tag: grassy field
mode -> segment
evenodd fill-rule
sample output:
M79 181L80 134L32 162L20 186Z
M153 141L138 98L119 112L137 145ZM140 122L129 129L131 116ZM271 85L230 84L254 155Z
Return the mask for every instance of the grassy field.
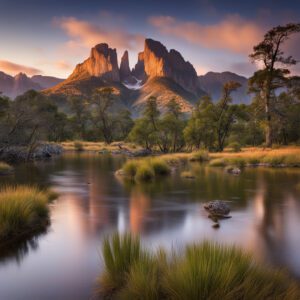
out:
M99 279L99 294L106 299L179 299L201 299L206 300L221 299L225 300L246 299L280 299L293 300L300 299L300 286L281 270L271 268L257 263L252 256L233 246L228 246L207 242L189 245L182 251L169 254L162 249L152 252L142 247L139 238L130 234L120 235L116 234L104 240L102 250L105 268Z
M49 214L48 203L56 197L55 193L29 186L7 186L0 189L0 243L10 240L14 240L30 232L34 232L46 227L49 222Z

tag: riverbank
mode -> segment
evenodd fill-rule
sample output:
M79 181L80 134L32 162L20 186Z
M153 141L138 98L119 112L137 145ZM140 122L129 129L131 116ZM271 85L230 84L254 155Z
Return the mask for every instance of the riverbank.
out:
M211 166L220 166L235 165L241 167L249 166L280 167L300 167L300 146L283 146L279 148L244 147L238 152L233 152L231 148L227 148L222 152L213 153L215 152L207 153L207 158L203 159L205 162L210 161ZM65 151L92 151L101 153L122 154L129 156L140 156L151 155L150 151L146 153L144 149L132 143L120 142L115 142L109 145L108 145L103 142L64 142L60 144ZM199 161L203 160L196 157L202 152L201 156L205 151L200 151L193 152L185 152L164 154L155 150L152 155L159 156L169 162L174 163L184 160Z

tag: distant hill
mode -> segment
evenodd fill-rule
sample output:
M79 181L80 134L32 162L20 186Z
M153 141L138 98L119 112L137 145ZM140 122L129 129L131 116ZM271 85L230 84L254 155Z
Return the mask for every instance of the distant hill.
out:
M39 91L44 89L55 85L64 80L60 79L54 77L38 75L34 76L30 78L25 73L20 73L15 76L11 76L5 73L0 71L0 92L9 97L13 99L29 90L33 89Z
M208 94L211 96L214 101L219 100L222 95L222 88L224 84L229 81L234 81L239 82L242 86L236 91L232 93L233 103L248 103L251 101L251 97L247 93L247 84L248 78L244 77L231 72L224 72L220 73L214 72L209 72L204 75L198 77L199 83L200 88L204 90Z

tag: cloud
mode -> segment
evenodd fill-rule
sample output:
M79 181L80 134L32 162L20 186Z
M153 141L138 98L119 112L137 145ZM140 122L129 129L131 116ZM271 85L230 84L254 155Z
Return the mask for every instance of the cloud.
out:
M116 29L115 27L103 26L97 24L93 24L73 17L63 17L65 18L55 19L54 23L64 30L71 39L71 41L69 41L70 45L79 45L90 48L94 46L99 43L108 43L112 47L127 49L134 49L140 46L144 39L142 35L136 34L132 34L121 29Z
M55 64L55 66L57 69L65 71L66 70L71 70L73 66L67 62L63 60L59 60L61 61L56 61Z
M263 31L257 24L243 19L238 15L230 15L220 22L212 25L205 25L200 23L178 20L170 16L151 16L148 21L151 25L159 29L161 33L177 37L187 41L191 43L213 49L220 49L227 50L238 53L250 53L253 46L261 40L263 36Z
M18 64L8 61L4 60L0 60L0 70L1 70L6 73L8 73L12 75L14 75L21 72L31 76L34 75L43 73L42 71L36 68L31 67Z

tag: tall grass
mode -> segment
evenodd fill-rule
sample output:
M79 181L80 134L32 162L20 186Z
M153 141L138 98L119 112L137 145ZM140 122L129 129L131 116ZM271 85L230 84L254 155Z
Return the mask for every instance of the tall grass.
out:
M165 160L158 158L151 159L147 158L146 159L132 160L127 160L123 166L122 169L124 173L125 176L136 181L149 181L155 178L155 177L164 176L170 174L170 168L166 162Z
M208 151L204 150L200 150L198 151L194 153L193 152L190 158L190 161L195 161L204 162L209 161L210 158L209 155Z
M165 251L161 250L154 254L142 248L139 239L128 234L122 236L115 234L103 243L103 255L106 268L100 278L102 294L109 299L144 299L148 300L157 299L206 299L210 300L219 299L229 300L242 299L286 299L293 300L300 299L300 287L282 271L274 269L258 264L253 260L252 256L233 246L224 246L215 243L205 242L188 246L180 254L173 252L168 258Z
M12 173L14 169L13 168L13 167L8 164L4 162L0 162L0 175L6 175Z
M56 194L45 191L42 191L35 187L25 186L8 186L0 189L0 243L8 239L13 239L30 231L38 230L47 225L49 218L48 202L52 199L56 197Z
M74 143L74 147L75 151L76 151L80 152L86 150L84 149L84 145L83 143L79 141L75 141Z

